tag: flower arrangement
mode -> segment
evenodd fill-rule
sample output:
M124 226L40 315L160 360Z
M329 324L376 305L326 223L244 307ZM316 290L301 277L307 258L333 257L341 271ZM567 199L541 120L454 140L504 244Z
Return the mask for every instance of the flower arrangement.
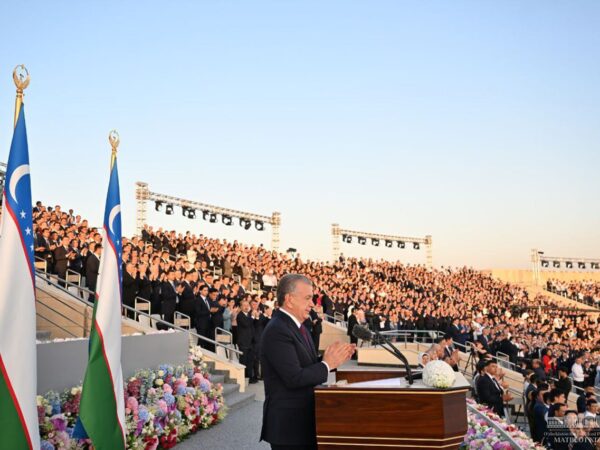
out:
M201 429L205 429L223 420L226 414L221 384L212 384L199 348L192 348L188 364L181 366L162 365L154 370L141 370L128 380L124 387L127 448L131 450L147 450L170 449L182 440ZM52 391L37 398L38 412L42 442L41 449L46 450L68 449L73 450L92 450L91 440L72 438L73 429L78 418L81 387L76 387L61 394Z
M456 376L454 371L450 365L441 360L433 360L426 364L423 370L423 383L427 386L439 388L448 388L453 386Z
M463 443L460 448L465 450L467 449L502 450L513 450L513 445L483 418L467 410L468 430ZM500 417L485 406L477 403L471 399L467 399L467 403L476 409L498 425L510 438L524 450L544 450L544 447L540 446L535 443L521 430L513 424L508 424L504 419Z

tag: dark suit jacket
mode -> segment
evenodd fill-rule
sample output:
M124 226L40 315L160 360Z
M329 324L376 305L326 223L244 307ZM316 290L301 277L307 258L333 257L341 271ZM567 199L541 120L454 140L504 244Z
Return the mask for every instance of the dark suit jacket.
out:
M352 313L348 319L348 322L347 335L351 337L352 342L356 342L356 338L354 338L352 333L354 326L358 325L358 321L355 315L353 314Z
M192 323L196 323L194 321L195 312L196 304L195 306L196 298L194 295L193 290L190 284L186 282L183 283L184 288L182 293L180 294L179 311L191 317Z
M68 260L66 256L68 251L61 245L54 250L54 256L55 266L54 266L56 273L60 275L65 276L68 266Z
M266 396L263 411L263 422L261 439L275 445L312 445L316 447L316 436L314 387L325 382L328 375L326 366L321 363L314 348L308 348L300 331L293 320L284 313L276 311L263 333L261 344L261 358Z
M488 375L484 374L478 378L477 385L477 392L480 403L481 403L492 408L495 413L504 418L503 402L502 397L502 392Z
M241 310L238 314L236 319L237 323L237 344L240 349L247 349L253 347L255 341L255 337L256 329L254 324L255 320L251 316L247 317ZM248 314L250 315L250 311Z
M90 252L87 258L86 263L86 275L87 285L90 290L94 292L96 291L97 277L98 279L100 261L95 254Z
M130 275L126 270L123 270L123 280L122 284L123 290L123 304L133 307L134 305L138 290L137 280Z
M160 290L161 312L166 320L173 320L173 315L176 309L177 299L177 295L173 286L167 281L161 282Z
M211 324L210 299L207 297L205 302L200 295L195 300L195 311L194 313L195 317L195 321L197 330L202 330L207 332L211 329ZM208 307L206 302L208 302Z

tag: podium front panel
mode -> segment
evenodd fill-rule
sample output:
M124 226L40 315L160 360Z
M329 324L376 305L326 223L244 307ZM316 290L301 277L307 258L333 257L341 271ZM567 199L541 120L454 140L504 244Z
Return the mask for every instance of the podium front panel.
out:
M422 449L457 449L464 439L467 428L466 395L467 389L452 389L446 390L426 389L352 388L334 387L315 387L317 439L320 449L362 448L377 449L403 448Z

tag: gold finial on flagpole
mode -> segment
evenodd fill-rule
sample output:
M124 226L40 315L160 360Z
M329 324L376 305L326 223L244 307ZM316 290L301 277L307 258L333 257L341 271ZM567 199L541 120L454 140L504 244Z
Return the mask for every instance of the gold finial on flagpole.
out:
M120 138L118 132L114 129L110 131L109 136L109 141L111 145L112 149L111 162L111 168L112 168L116 159L117 151L120 142Z
M17 65L13 71L13 79L17 90L15 106L15 110L14 125L16 127L17 122L23 100L23 91L28 87L30 80L30 76L28 70L22 63L21 65Z

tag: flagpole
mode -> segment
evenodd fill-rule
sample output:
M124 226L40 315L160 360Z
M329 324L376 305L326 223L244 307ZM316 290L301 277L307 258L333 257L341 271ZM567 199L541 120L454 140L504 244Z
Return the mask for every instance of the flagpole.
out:
M14 126L16 127L17 122L23 101L23 91L28 87L30 80L30 76L28 70L22 63L21 65L17 65L13 71L13 78L16 88L17 86L15 106Z
M117 149L119 145L120 141L119 133L114 129L110 131L109 136L109 141L111 145L112 149L111 160L111 166L110 164L111 169L112 169L116 160L117 153Z

